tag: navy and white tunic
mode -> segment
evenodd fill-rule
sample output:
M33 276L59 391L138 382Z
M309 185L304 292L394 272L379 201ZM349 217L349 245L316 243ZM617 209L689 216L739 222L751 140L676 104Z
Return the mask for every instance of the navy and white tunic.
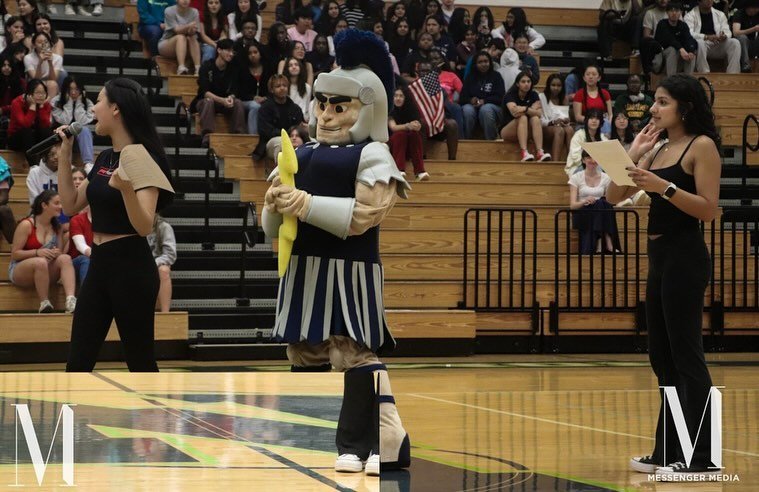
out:
M379 254L379 225L371 228L361 235L353 235L343 239L315 226L299 221L297 234L288 268L279 285L274 336L275 340L291 343L307 341L315 346L333 335L347 336L376 352L394 346L395 342L387 326L383 301L383 271ZM385 183L396 180L396 192L404 198L409 187L396 165L386 145L378 142L366 142L361 144L342 146L330 146L317 143L309 143L297 148L298 172L295 176L295 187L316 196L325 196L354 198L357 181L372 187L378 181Z

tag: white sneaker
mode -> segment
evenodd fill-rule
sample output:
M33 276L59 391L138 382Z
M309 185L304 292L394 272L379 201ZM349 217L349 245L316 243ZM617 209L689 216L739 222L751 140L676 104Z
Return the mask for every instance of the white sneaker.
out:
M425 172L421 172L423 173L417 174L415 179L417 182L421 181L425 181L429 180L430 176L429 173Z
M68 313L73 313L76 307L77 298L74 296L68 296L66 297L65 306L65 312Z
M56 15L58 12L57 8L55 5L49 4L47 10L47 14L50 15Z
M357 455L353 454L341 454L337 459L335 463L335 471L342 472L356 473L363 471L364 467L364 463Z
M88 17L92 16L92 14L86 10L83 6L79 6L77 10L78 14L82 16Z
M534 161L535 157L525 149L521 149L521 161L523 162Z
M41 313L48 313L53 312L54 308L52 304L48 299L41 301L40 306L38 312Z
M183 65L179 65L177 71L177 75L185 75L189 73L189 69L185 66Z
M92 15L97 16L98 16L102 15L103 11L102 5L100 4L98 4L94 6L92 11Z
M651 456L641 456L639 457L634 457L630 460L629 465L632 470L637 472L650 474L655 472L661 465L655 463Z
M676 462L664 467L658 467L655 472L657 481L676 482L705 482L715 478L722 474L722 469L710 469L703 467L697 467L693 466L689 467L683 462Z
M542 162L549 161L552 157L550 153L546 153L541 149L537 151L537 155L536 157L537 161Z
M64 8L64 14L67 15L76 15L76 12L72 4L66 4Z
M365 471L366 475L371 476L380 476L380 456L376 454L370 454L365 464Z

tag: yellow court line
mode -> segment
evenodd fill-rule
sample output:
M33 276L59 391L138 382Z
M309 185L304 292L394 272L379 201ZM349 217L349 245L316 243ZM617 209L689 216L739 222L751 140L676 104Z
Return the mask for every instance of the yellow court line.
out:
M442 399L421 394L409 393L404 393L410 396L474 409L522 418L556 425L598 432L614 435L644 439L654 441L654 438L621 432L570 423L528 415L497 409ZM728 451L736 454L755 457L759 457L759 453L753 453L746 451L727 449L723 449L723 451Z

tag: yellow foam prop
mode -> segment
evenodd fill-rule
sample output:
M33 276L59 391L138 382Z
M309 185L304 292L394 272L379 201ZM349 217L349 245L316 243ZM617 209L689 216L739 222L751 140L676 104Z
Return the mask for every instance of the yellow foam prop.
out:
M278 272L280 278L284 276L291 257L293 244L297 234L297 217L285 214L283 217L283 224L279 227L278 246ZM295 187L295 175L298 171L298 164L293 145L286 130L281 129L282 147L278 157L277 165L278 163L279 176L282 184Z

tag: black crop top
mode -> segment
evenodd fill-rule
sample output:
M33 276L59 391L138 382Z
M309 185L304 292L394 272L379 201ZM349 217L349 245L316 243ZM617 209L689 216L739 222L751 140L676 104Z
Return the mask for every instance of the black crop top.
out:
M92 215L92 232L111 234L137 234L129 219L121 192L109 186L110 177L118 167L120 152L115 152L110 147L99 154L87 178L88 184L86 192ZM158 212L171 201L172 193L165 190L159 189L159 197L155 212ZM157 157L152 155L169 179L168 164Z
M655 235L687 230L699 229L699 219L684 212L655 192L646 192L651 198L651 203L649 213L648 234ZM678 160L674 165L663 168L649 170L659 177L676 185L679 190L684 190L690 193L696 194L695 178L684 171L681 164L683 158L697 137L695 137L687 146ZM663 146L658 149L651 162L652 164Z

